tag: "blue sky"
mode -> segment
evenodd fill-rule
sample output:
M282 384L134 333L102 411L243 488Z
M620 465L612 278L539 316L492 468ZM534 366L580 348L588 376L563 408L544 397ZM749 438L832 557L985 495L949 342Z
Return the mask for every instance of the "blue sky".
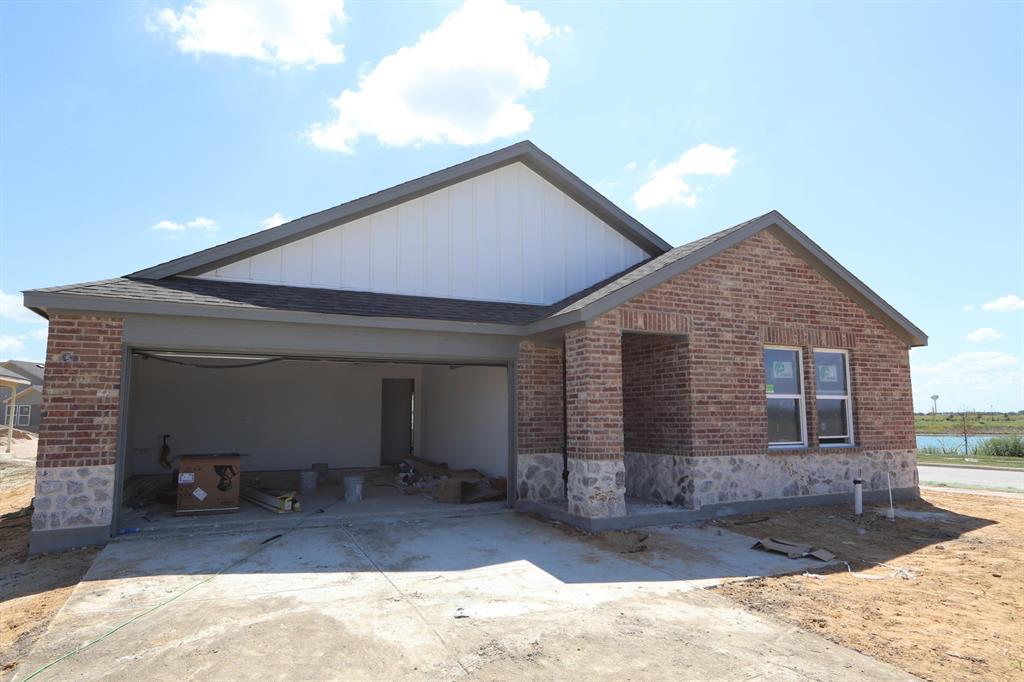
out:
M0 357L43 358L46 326L20 307L20 290L117 276L366 194L527 137L675 245L776 208L930 335L930 346L911 351L916 409L926 409L937 392L941 409L1024 409L1024 21L1021 3L851 3L549 4L468 2L248 4L212 3L5 3L0 6L0 290Z

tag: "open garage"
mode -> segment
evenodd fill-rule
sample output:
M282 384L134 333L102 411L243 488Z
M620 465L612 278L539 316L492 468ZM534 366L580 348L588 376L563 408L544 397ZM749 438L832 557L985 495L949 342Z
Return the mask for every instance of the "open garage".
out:
M436 504L438 476L407 476L399 481L399 468L405 460L427 460L456 473L476 471L499 486L508 480L510 466L508 368L502 365L454 364L444 361L415 363L362 358L242 355L238 353L134 350L131 359L120 531L147 530L200 523L191 519L175 519L178 472L184 457L237 455L238 477L230 476L241 488L295 493L300 513L314 513L345 499L343 480L347 475L363 478L362 505L347 504L345 511L412 511ZM274 511L261 508L242 493L239 521L270 516ZM300 496L300 471L318 471L316 490Z

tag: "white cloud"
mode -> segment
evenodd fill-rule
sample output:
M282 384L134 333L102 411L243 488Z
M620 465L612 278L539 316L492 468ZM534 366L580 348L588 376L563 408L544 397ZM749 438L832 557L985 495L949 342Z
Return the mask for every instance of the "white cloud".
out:
M169 220L162 220L157 223L152 225L150 229L169 233L183 233L190 230L211 234L215 233L220 230L218 222L201 216L192 220L182 223Z
M41 323L46 320L23 306L23 296L19 293L11 294L0 290L0 318L26 323Z
M706 143L702 143L683 153L678 160L653 171L646 182L632 196L639 210L645 210L666 205L683 205L691 207L696 205L700 187L694 188L683 179L684 177L705 175L722 176L729 176L737 163L735 147L723 148Z
M629 161L625 166L625 170L629 172L636 170L638 166L637 162L633 161Z
M20 336L4 334L0 336L0 358L6 358L23 350L24 344Z
M1024 310L1024 299L1014 294L1009 294L993 301L987 302L982 305L982 309L987 311L1002 312L1011 312Z
M997 351L964 352L937 363L912 367L914 392L918 396L928 396L938 393L951 410L964 407L986 409L991 405L996 405L998 409L1020 409L1021 392L1024 387L1024 371L1019 358ZM917 402L923 407L930 405L930 401L922 398Z
M289 219L284 217L280 212L275 212L275 213L262 220L261 223L263 229L267 229L278 226L287 222L289 222Z
M545 87L550 65L531 48L555 32L538 11L526 11L503 0L467 0L461 7L448 14L437 28L422 34L416 43L383 58L359 83L357 90L345 90L330 103L337 112L336 120L315 124L306 132L312 144L322 149L351 153L355 142L362 136L374 136L384 145L399 146L446 142L461 145L481 144L529 130L534 116L520 101L531 91Z
M961 310L965 312L968 312L973 311L975 306L972 304L966 304L962 306Z
M343 0L271 0L253 1L231 0L200 0L176 12L168 7L163 9L149 22L152 29L172 36L181 52L218 54L239 58L249 58L265 63L287 67L304 66L311 68L323 64L338 64L344 60L343 45L332 42L332 33L345 19Z
M987 327L982 327L972 331L966 335L966 340L972 342L980 342L1000 339L1004 337L1004 333L993 328Z
M28 356L33 356L37 360L45 356L45 343L47 338L48 328L42 327L18 334L0 334L0 359L33 359L22 353L28 344L32 349ZM36 316L38 320L45 322L45 320Z

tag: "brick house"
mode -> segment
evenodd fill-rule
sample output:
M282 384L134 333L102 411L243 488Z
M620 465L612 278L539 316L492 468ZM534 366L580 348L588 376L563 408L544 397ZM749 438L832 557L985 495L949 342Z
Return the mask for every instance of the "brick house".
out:
M180 452L244 451L249 470L297 470L319 461L339 468L387 465L409 452L510 479L508 503L591 528L688 519L784 504L820 504L849 498L855 478L864 479L866 494L917 495L909 348L926 344L926 336L776 211L674 249L527 141L396 187L129 275L103 281L24 292L26 305L50 321L32 540L32 551L103 542L118 529L121 488L131 477L162 474L155 457L163 433Z

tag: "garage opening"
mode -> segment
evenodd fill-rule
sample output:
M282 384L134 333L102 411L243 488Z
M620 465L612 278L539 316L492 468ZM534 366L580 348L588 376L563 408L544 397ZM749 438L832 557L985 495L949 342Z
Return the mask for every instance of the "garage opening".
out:
M312 514L347 515L391 513L437 513L441 500L468 502L480 499L485 507L505 504L509 465L509 380L507 366L355 359L145 351L133 351L121 463L122 495L118 525L121 533L214 523L220 525ZM229 517L213 498L230 498L224 487L238 490L237 508ZM349 501L345 501L346 478L361 477L361 500L350 482ZM214 472L208 486L200 484L204 465ZM180 496L186 488L203 500L188 498L184 510ZM279 499L290 496L295 505L262 498L260 494Z

